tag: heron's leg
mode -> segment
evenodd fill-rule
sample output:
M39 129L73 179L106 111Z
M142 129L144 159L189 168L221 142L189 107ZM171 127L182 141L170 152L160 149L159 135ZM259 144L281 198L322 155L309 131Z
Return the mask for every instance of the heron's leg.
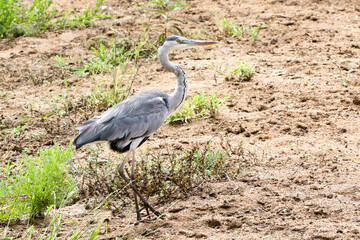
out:
M130 178L132 183L135 185L135 175L134 171L135 159L135 150L133 150L132 153L132 164ZM141 221L142 218L141 217L140 211L138 203L137 195L135 191L134 190L135 207L137 216L137 220L140 221Z
M130 151L125 157L123 161L118 170L118 171L120 175L139 197L146 207L150 209L156 216L160 216L161 214L152 207L140 193L137 189L132 183L125 175L123 170L124 166L128 159L130 155Z
M141 218L140 213L145 207L147 213L147 217L148 215L150 219L150 215L148 207L146 205L142 208L139 208L138 206L137 195L134 191L135 202L137 214L137 217L140 222ZM135 155L135 149L133 152L133 156L132 156L133 158L131 172L130 178L134 184L135 186L135 176L134 169L136 160Z

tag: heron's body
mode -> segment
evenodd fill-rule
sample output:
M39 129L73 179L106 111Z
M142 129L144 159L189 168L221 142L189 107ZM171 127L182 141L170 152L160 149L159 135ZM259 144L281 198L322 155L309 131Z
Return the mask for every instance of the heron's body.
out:
M169 95L159 90L151 90L133 96L112 107L101 115L93 118L76 128L80 131L80 135L75 139L74 143L78 148L88 143L99 141L108 141L111 149L120 153L128 151L131 145L134 140L141 139L139 146L149 138L155 131L159 129L169 114Z
M117 152L122 153L129 151L119 169L120 174L133 189L135 193L135 201L137 212L137 218L141 221L140 210L138 209L137 196L139 196L145 205L146 210L148 208L158 216L160 215L141 195L131 181L124 175L123 168L132 151L133 155L132 168L130 179L134 181L134 163L135 149L140 146L152 135L159 129L167 117L181 106L185 99L187 91L187 80L184 70L178 65L172 64L168 58L169 51L174 48L182 48L192 46L213 44L216 42L210 42L191 40L177 36L172 36L167 38L159 49L159 58L162 65L165 69L172 72L176 75L177 83L173 94L168 94L159 90L152 90L138 94L128 98L109 109L100 116L96 116L76 128L79 130L79 135L73 142L77 149L86 144L101 141L108 141L111 149Z
M160 90L152 90L141 93L128 98L109 109L100 116L95 117L77 127L80 132L79 136L74 141L74 145L78 148L88 143L100 141L108 141L111 149L120 153L130 150L131 143L135 140L141 139L139 145L131 147L136 148L142 144L154 133L159 129L168 116L181 106L186 96L187 88L187 82L185 73L179 65L174 65L174 69L177 77L177 85L174 93L170 95Z

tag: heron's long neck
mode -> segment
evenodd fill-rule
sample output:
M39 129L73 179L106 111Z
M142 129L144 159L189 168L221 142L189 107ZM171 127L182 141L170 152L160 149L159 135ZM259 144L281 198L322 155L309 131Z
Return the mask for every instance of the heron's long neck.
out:
M159 50L159 58L162 65L166 70L173 72L176 76L177 82L176 87L174 91L170 96L169 101L169 112L171 113L175 111L181 106L185 99L187 91L187 81L185 73L183 69L178 65L173 64L169 61L168 56L169 51L160 47Z

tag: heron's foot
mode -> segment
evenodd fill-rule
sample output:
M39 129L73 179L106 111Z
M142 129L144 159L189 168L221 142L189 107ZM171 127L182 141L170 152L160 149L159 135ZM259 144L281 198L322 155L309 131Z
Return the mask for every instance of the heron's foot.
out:
M136 220L139 222L146 223L150 223L154 222L160 218L141 218Z
M137 211L139 211L139 212L143 210L144 209L146 209L147 215L151 214L149 212L149 208L157 217L158 215L158 217L162 215L162 214L153 208L148 202L144 202L145 205Z
M137 210L136 212L137 216L137 220L140 222L154 221L155 220L161 218L162 218L166 215L164 215L159 212L155 210L156 211L152 211L156 216L156 218L150 218L150 214L149 209L147 206L143 206L143 207ZM145 209L146 211L145 217L149 217L147 219L143 219L141 216L141 211Z

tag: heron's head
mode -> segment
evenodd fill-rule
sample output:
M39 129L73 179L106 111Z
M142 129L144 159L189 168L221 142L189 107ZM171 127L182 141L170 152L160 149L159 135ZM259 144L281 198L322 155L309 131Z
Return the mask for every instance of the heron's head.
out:
M172 35L174 36L167 37L162 44L161 47L169 50L172 49L182 49L194 47L199 46L208 45L212 45L217 43L218 42L210 41L196 40L188 39L180 36Z

